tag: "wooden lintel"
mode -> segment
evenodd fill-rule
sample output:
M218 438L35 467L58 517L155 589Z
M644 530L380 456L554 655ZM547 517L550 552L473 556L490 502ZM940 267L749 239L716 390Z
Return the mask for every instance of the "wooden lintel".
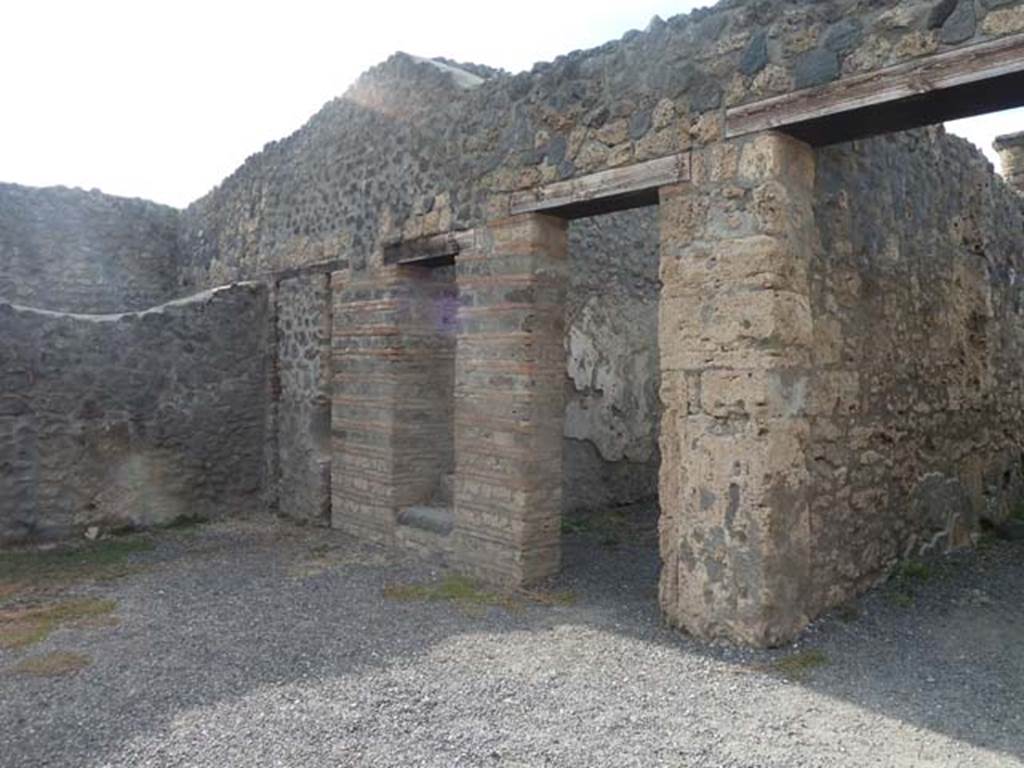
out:
M657 190L661 187L686 181L690 179L690 156L688 152L618 168L611 169L513 194L510 211L514 215L526 213L544 213L569 218L575 218L658 203Z
M792 133L817 145L923 125L1020 105L1024 100L1020 84L1024 74L1024 34L1018 34L946 52L865 74L845 78L830 84L756 102L727 110L725 135L730 138L771 129Z
M455 256L471 247L474 236L474 230L465 230L392 243L384 246L384 265L390 265L435 267L453 264Z

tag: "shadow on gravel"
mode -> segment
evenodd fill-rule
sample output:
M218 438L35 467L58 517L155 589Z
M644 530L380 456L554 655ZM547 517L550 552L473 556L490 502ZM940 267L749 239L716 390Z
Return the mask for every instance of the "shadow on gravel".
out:
M578 589L587 605L604 607L606 624L649 643L667 644L682 653L696 654L743 667L754 673L774 675L816 693L851 703L861 709L991 751L1024 760L1024 542L1000 541L986 535L977 549L901 566L888 581L815 622L791 647L767 651L736 648L724 643L704 643L663 627L657 608L658 553L656 512L640 517L640 544L608 548L592 535L565 536L565 565L559 583Z
M650 518L640 517L636 530L607 530L567 529L564 573L550 585L551 594L572 594L572 599L513 610L481 600L470 612L444 599L420 599L414 586L394 597L396 585L445 584L443 572L406 556L357 545L336 532L247 525L213 525L187 536L159 536L155 550L136 555L144 570L118 581L88 587L89 594L118 601L121 627L101 634L58 632L40 645L39 652L85 654L95 662L74 677L56 680L13 673L27 654L0 650L0 765L101 765L116 758L130 765L133 740L167 734L184 713L238 699L265 688L317 684L411 663L456 636L549 632L558 627L580 627L627 638L632 654L663 652L718 661L755 676L785 677L806 690L991 751L1024 759L1020 702L1024 700L1024 545L1000 543L954 558L880 589L814 625L794 648L763 652L699 643L662 626L657 607L658 557Z

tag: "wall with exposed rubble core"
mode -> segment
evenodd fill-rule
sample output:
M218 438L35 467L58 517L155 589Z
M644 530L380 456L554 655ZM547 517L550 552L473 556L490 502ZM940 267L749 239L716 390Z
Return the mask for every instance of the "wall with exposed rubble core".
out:
M926 56L976 41L1024 31L1024 0L724 0L712 8L653 22L648 29L587 51L577 51L514 76L472 66L460 68L399 53L368 72L342 97L331 101L292 136L267 145L213 191L184 211L182 232L186 279L199 288L247 278L283 267L349 255L357 272L372 264L382 243L477 225L500 212L502 194L668 154L721 139L724 109Z
M330 433L331 384L330 351L332 329L330 275L325 272L288 277L278 282L274 296L276 307L276 383L275 412L276 512L295 521L326 525L330 519L330 488L331 478Z
M266 288L245 284L201 294L141 312L121 315L80 315L50 312L0 302L0 526L0 543L66 537L94 525L106 528L158 526L191 517L219 518L259 511L264 479L269 362L267 336L270 331Z
M1024 32L1024 0L726 0L517 75L400 54L371 70L293 135L265 147L209 194L182 212L80 192L0 187L0 300L0 426L0 538L61 534L93 522L163 523L186 511L208 514L268 505L293 518L335 524L370 538L390 541L401 508L454 501L451 547L470 571L523 584L555 572L559 551L557 498L572 508L633 501L653 493L653 474L661 459L661 604L669 620L698 634L769 644L789 640L815 615L877 579L897 557L966 544L982 522L1005 518L1022 493L1022 203L972 149L933 130L818 150L776 132L725 139L726 109ZM676 158L680 178L660 182L657 236L650 210L572 224L536 214L511 215L517 193L656 158ZM476 228L453 271L384 265L386 246ZM237 281L256 282L124 317L70 315L43 311L125 311ZM557 457L564 455L566 493L560 494ZM328 449L333 498L325 498Z
M671 154L721 140L724 109L1024 30L1024 3L1019 0L835 0L725 0L714 7L663 20L592 50L574 52L515 76L483 67L397 54L365 74L343 97L331 101L294 134L264 147L218 187L182 213L182 282L196 289L337 259L348 259L355 273L372 273L380 267L382 245L472 227L507 213L509 194L539 185ZM610 289L610 300L587 299L570 285L568 340L567 477L565 498L569 507L625 502L651 494L656 456L657 418L649 407L658 384L650 359L656 323L651 293ZM627 346L639 355L619 354Z
M178 269L177 210L148 202L59 187L39 189L0 183L0 299L49 310L87 313L120 312L144 309L179 296L177 284Z
M808 460L814 489L811 510L813 604L833 605L872 582L898 559L970 544L983 522L1002 523L1024 499L1024 199L997 175L973 146L936 128L817 151L816 216L821 240L810 275L815 377Z

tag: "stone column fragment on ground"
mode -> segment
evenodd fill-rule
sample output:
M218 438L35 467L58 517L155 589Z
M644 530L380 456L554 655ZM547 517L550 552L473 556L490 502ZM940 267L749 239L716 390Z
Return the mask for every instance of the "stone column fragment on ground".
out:
M455 386L455 436L456 458L455 501L456 527L455 558L462 570L494 582L515 585L530 583L557 572L560 560L560 521L565 369L563 340L564 306L567 278L567 227L564 221L540 215L524 215L497 221L478 231L476 249L457 258L457 279L460 299Z
M1007 182L1019 192L1024 193L1024 131L1018 133L1001 136L996 139L994 146L1000 157L1002 165L1002 173Z
M811 332L807 271L815 236L813 212L814 152L810 147L783 135L766 134L693 151L692 182L661 190L661 277L663 282L659 336L662 383L661 553L663 562L660 589L661 606L670 622L702 637L723 637L764 646L791 639L806 624L810 539L806 455L809 428L804 406L808 397Z

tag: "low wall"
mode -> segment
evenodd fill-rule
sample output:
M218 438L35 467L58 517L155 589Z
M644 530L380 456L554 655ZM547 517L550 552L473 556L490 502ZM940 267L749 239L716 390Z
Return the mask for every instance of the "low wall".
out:
M177 297L178 244L177 239L178 211L162 205L62 187L34 188L0 183L0 300L56 311L92 313L138 311Z
M878 578L896 559L970 544L983 521L1001 523L1024 497L1024 200L996 175L981 154L966 142L933 128L818 151L815 211L822 244L811 268L811 306L815 336L816 392L808 459L814 489L811 514L813 603L820 607L836 604Z
M4 340L0 375L0 543L69 536L91 525L114 527L160 525L188 516L218 517L249 513L259 508L264 476L265 415L268 397L268 320L266 288L243 284L204 293L138 313L118 315L80 315L53 313L0 302L0 335Z

